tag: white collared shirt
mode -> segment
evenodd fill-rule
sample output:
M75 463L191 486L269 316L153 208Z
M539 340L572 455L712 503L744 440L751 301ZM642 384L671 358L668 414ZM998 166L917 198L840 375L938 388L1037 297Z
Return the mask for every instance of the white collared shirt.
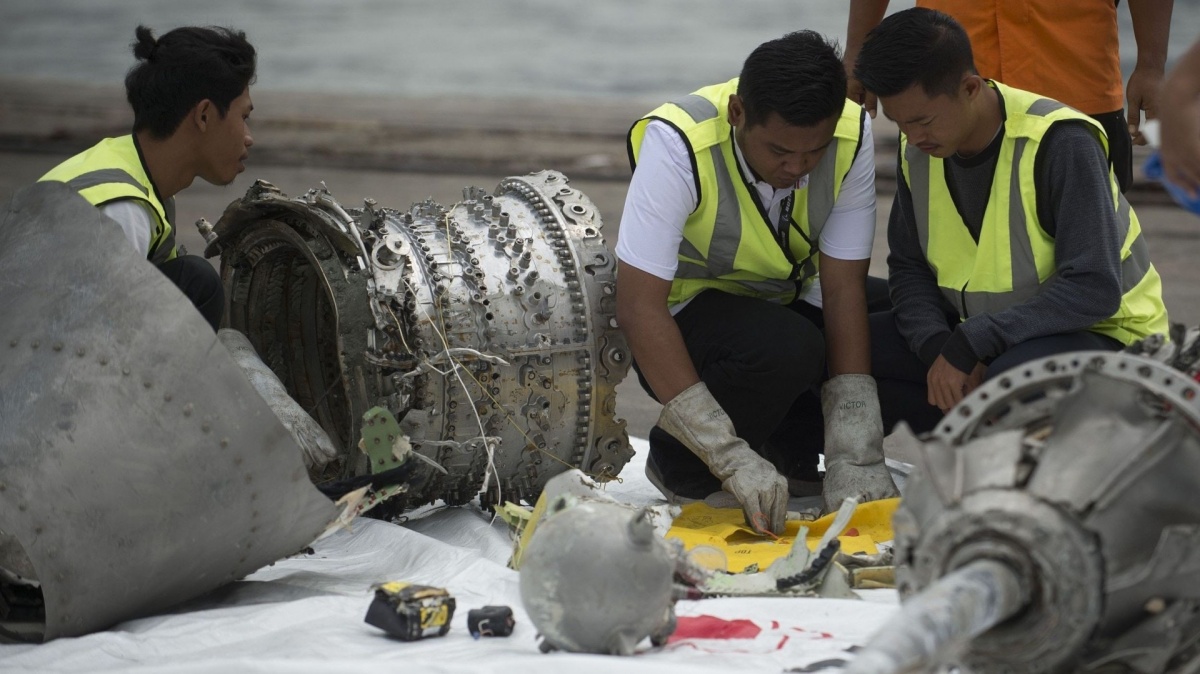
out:
M668 125L658 120L647 125L639 154L639 161L630 183L620 225L616 253L621 261L664 280L673 280L679 263L677 257L685 223L698 204L689 150L682 137ZM874 151L871 121L867 116L860 150L842 186L831 213L821 233L819 246L821 253L837 259L856 260L870 259L876 223L876 203L874 185ZM772 227L778 227L781 205L794 188L776 189L768 183L756 180L735 143L739 166L747 182L755 186ZM815 306L821 307L820 282L817 278L802 298ZM682 309L687 302L672 306L672 315ZM808 181L806 175L795 187L801 187Z

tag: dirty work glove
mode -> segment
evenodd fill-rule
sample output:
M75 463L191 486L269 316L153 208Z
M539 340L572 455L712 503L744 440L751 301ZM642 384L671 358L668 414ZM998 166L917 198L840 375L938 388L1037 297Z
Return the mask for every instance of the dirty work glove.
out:
M899 496L898 490L885 463L882 448L883 434L882 421L875 380L872 376L863 374L847 374L832 377L822 387L822 409L824 417L824 449L826 473L824 478L823 493L826 512L835 512L846 497L856 497L860 503Z
M782 533L785 526L788 493L786 480L771 463L752 450L745 441L736 436L732 422L702 381L683 391L664 406L657 424L681 442L707 465L712 474L722 480L722 488L735 496L741 505L749 525L761 532L764 527L775 533Z
M323 429L295 400L290 397L282 383L270 368L265 365L247 338L240 332L230 329L222 329L217 332L219 338L254 388L268 405L301 448L306 468L322 467L336 457L337 453L330 439Z

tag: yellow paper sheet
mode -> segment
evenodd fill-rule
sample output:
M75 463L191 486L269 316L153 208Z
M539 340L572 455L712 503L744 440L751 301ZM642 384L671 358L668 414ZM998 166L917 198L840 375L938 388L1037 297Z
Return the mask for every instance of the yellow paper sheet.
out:
M776 559L785 555L796 537L801 526L808 526L806 544L813 550L834 520L835 514L830 514L812 522L788 521L784 534L776 540L757 534L746 525L741 509L715 509L699 501L685 505L667 533L667 538L678 538L689 552L699 546L714 548L725 554L728 572L740 572L753 563L764 570ZM900 499L887 499L860 504L856 509L845 532L839 537L842 552L849 554L860 553L877 554L876 542L892 541L891 519Z

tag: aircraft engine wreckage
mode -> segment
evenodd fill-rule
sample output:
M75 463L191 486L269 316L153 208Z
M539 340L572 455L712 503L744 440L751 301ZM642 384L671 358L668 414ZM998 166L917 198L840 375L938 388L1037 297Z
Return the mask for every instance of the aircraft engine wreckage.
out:
M38 641L90 633L130 618L151 614L209 591L306 547L339 517L339 509L310 484L297 444L188 300L162 273L137 255L118 226L63 183L39 183L22 190L0 208L0 315L4 316L0 364L0 641Z
M1197 354L1194 345L1168 360L1185 372L1146 358L1122 353L1076 352L1034 361L988 381L954 408L925 442L908 436L921 461L894 519L897 584L905 605L849 664L847 673L922 672L957 660L973 672L1107 672L1111 673L1200 672L1200 387L1192 372ZM1184 343L1182 330L1173 343Z
M504 179L492 194L475 187L464 188L462 201L447 209L429 199L403 211L381 208L368 199L362 209L345 209L322 187L292 200L268 183L258 181L243 198L231 204L210 235L209 256L220 254L229 305L228 324L246 335L294 398L319 421L339 450L338 458L312 476L317 483L370 473L367 457L355 448L358 421L366 410L379 405L396 416L414 451L445 468L380 509L387 515L441 498L451 505L468 502L483 488L482 502L535 500L549 478L572 466L602 480L615 477L632 454L623 422L615 419L615 387L627 373L631 355L615 323L615 260L602 241L600 216L591 201L555 171Z

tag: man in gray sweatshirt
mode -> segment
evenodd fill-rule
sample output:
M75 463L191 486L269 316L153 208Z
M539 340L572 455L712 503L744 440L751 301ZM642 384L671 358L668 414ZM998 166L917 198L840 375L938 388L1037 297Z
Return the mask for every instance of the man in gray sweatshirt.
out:
M891 15L869 34L855 65L855 76L882 101L884 112L901 128L897 193L889 219L889 287L894 309L871 316L872 370L878 380L885 429L904 418L916 431L930 430L943 414L987 378L1032 359L1072 350L1115 350L1168 328L1159 275L1150 262L1138 219L1117 188L1107 160L1107 141L1102 128L1088 117L1052 99L980 78L976 71L967 34L950 16L932 10L916 8Z

